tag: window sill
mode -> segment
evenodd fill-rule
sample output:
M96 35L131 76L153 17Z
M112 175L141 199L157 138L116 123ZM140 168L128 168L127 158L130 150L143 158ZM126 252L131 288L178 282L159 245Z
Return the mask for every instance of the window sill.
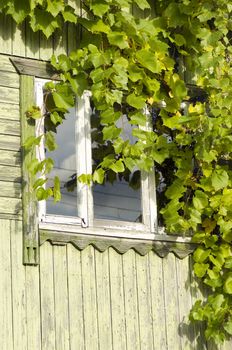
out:
M91 245L101 252L103 252L110 247L114 248L118 253L122 254L126 253L129 249L133 249L141 255L145 255L152 250L157 253L160 257L165 257L169 252L173 252L177 257L182 259L192 253L197 245L191 243L191 237L183 237L171 235L168 235L162 232L154 233L144 233L144 231L129 232L124 230L93 227L84 228L79 225L60 224L50 223L45 223L41 222L39 225L40 237L40 246L46 241L50 242L54 245L65 245L69 243L73 244L77 249L82 250Z

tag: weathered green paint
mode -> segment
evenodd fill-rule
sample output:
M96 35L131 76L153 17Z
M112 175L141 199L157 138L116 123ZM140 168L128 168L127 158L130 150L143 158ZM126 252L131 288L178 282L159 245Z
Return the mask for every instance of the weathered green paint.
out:
M20 136L20 123L18 121L14 121L6 119L0 119L0 134L4 134L8 136L9 135Z
M65 349L74 350L84 349L117 350L147 349L164 350L213 350L212 345L207 346L202 339L197 339L193 329L186 326L189 309L194 301L198 297L190 283L192 273L190 267L191 257L180 260L170 253L166 258L161 259L152 251L143 257L131 250L123 255L117 253L111 248L102 253L89 246L81 252L71 245L63 246L53 246L47 241L41 247L41 263L39 268L35 266L26 266L22 264L22 223L16 220L0 220L0 272L1 276L0 293L1 302L0 307L0 342L2 350L61 350ZM231 349L231 344L227 344L219 349L227 350Z
M174 252L175 255L180 258L183 258L192 253L195 248L195 244L191 243L180 243L173 241L165 241L164 236L160 236L160 240L156 240L136 239L136 237L132 239L121 238L102 236L95 234L90 230L79 228L80 233L71 233L67 231L63 231L64 235L61 235L60 231L52 231L44 229L40 229L40 244L44 244L43 243L48 240L54 244L63 244L72 243L76 247L81 250L85 249L89 245L91 245L101 252L103 252L110 247L113 247L118 253L122 254L126 252L130 249L133 249L141 255L145 255L152 250L156 252L160 257L164 257L170 252Z
M13 136L9 135L4 135L0 134L0 149L8 150L12 151L19 151L20 149L20 137Z
M19 151L5 150L1 149L0 162L1 165L16 166L20 166L21 160L21 155ZM4 145L4 142L3 143Z
M21 112L21 136L22 154L23 162L22 166L23 178L23 218L24 256L23 260L25 264L30 264L34 265L38 264L39 260L38 237L38 233L37 202L35 198L35 194L32 187L33 182L33 178L29 174L27 170L27 166L31 160L34 156L34 152L27 152L23 146L26 139L30 136L34 136L34 126L28 122L27 118L25 117L25 113L34 102L34 81L33 77L27 76L22 75L20 79L20 90Z

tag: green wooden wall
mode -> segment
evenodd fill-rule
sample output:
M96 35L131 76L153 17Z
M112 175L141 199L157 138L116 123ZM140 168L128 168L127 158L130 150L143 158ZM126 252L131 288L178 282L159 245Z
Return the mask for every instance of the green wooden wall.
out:
M38 35L27 32L26 25L22 35L8 19L4 18L0 22L0 61L0 302L0 350L7 350L133 350L194 350L215 349L203 341L202 331L188 324L188 313L194 301L199 297L200 293L192 276L191 267L191 256L181 260L170 254L161 260L153 251L142 257L132 249L122 255L111 248L102 253L90 246L81 251L70 245L52 245L46 241L40 248L40 266L23 266L22 261L22 224L20 138L19 93L19 77L10 62L7 54L46 59L54 52L70 49L74 44L69 35L71 28L64 28L65 34L62 40L54 38L47 42ZM222 349L226 350L231 349L231 344L226 344Z

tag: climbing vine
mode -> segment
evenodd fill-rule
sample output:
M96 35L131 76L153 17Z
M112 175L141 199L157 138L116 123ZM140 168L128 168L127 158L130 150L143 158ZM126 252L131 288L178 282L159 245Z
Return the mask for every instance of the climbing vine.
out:
M160 222L165 224L167 232L171 234L193 235L193 241L199 244L194 253L194 274L209 287L209 299L196 302L189 317L196 321L204 321L206 325L205 337L221 343L232 336L232 165L231 161L232 141L232 45L232 4L231 0L178 0L158 0L153 2L152 9L146 0L91 0L81 1L84 16L78 16L72 1L54 0L3 0L0 4L0 9L12 17L18 24L25 20L29 23L33 31L42 31L47 38L67 22L74 23L83 29L83 39L79 48L70 54L51 57L51 63L60 74L60 82L47 84L45 94L46 108L45 117L46 135L28 138L24 148L30 149L39 143L42 136L49 151L56 149L55 131L62 123L68 110L75 104L75 96L81 96L85 90L91 91L95 115L96 138L100 149L93 174L83 174L80 181L102 183L108 178L113 182L117 173L124 177L136 167L147 172L152 171L155 164L159 194ZM55 178L53 188L44 189L45 178L40 178L33 184L39 200L52 195L56 201L60 198L59 179ZM133 144L121 137L121 130L116 123L123 113L133 127L132 134L138 140ZM54 164L50 158L40 163L35 158L28 168L33 173L48 173ZM42 118L39 109L33 106L27 113L28 118ZM146 129L148 113L151 125Z

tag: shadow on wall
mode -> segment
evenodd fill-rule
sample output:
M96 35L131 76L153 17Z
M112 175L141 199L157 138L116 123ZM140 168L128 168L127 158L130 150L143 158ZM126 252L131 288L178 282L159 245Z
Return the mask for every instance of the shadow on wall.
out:
M17 29L16 23L12 20L10 16L0 13L0 52L7 54L45 60L49 60L53 54L69 53L78 47L78 43L80 42L81 34L80 28L71 23L67 24L64 24L62 30L57 30L48 40L43 34L38 32L34 33L30 28L28 21L24 21Z

